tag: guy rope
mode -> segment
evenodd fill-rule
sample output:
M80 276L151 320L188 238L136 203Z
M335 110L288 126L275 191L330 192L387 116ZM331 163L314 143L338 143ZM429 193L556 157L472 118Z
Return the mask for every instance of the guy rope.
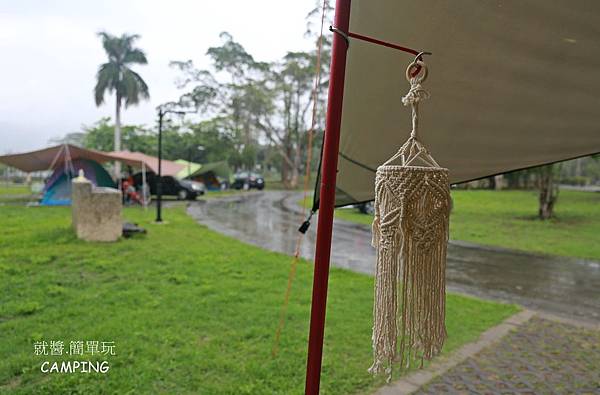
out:
M313 142L314 138L314 131L317 121L318 97L321 81L321 56L323 40L323 30L325 14L327 6L327 0L324 0L322 6L320 32L318 40L315 69L315 78L312 96L312 102L313 100L311 127L308 131L307 148L307 156L306 160L303 190L302 211L300 220L307 218L302 224L299 230L296 241L294 255L292 260L283 304L280 311L279 322L276 331L275 338L272 350L272 356L275 357L278 353L280 337L284 326L292 285L296 274L302 242L310 224L310 220L315 212L311 211L307 219L308 190L310 183Z

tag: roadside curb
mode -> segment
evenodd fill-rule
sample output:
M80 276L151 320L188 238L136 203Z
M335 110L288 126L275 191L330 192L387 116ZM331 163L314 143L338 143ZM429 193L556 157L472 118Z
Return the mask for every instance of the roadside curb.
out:
M524 310L506 319L502 323L483 332L478 340L463 346L449 355L436 360L427 368L415 371L402 378L375 391L372 395L390 395L409 394L415 391L436 377L443 374L451 368L496 342L506 335L512 330L525 323L538 313L529 310Z

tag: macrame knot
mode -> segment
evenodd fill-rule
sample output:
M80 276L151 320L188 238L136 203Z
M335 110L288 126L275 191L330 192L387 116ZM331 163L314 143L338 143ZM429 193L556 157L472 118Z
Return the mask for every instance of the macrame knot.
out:
M429 92L424 89L421 84L422 79L418 78L411 78L410 83L411 86L407 94L402 98L402 102L404 106L415 105L421 101L429 98L430 96Z
M414 230L414 235L413 235L416 245L424 251L428 251L433 246L437 239L437 235L432 230L421 227L415 227Z

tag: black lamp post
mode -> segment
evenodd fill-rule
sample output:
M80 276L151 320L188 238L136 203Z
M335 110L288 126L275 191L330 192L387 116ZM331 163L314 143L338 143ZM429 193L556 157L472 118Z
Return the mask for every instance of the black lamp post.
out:
M163 119L166 114L171 113L180 115L184 115L188 113L194 113L191 111L178 111L169 109L165 109L159 105L158 110L159 123L158 130L158 173L156 181L157 205L156 222L161 224L162 220L161 210L162 202L162 131Z

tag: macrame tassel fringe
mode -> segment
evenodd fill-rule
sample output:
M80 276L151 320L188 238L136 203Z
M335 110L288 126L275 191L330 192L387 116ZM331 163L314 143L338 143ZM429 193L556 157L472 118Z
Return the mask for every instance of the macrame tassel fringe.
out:
M385 165L378 168L376 178L375 218L373 224L373 245L377 250L373 337L374 362L369 371L374 374L385 372L390 381L393 362L398 362L400 366L408 368L413 361L417 361L422 365L424 359L429 359L440 352L446 338L445 319L445 273L450 201L447 169Z

